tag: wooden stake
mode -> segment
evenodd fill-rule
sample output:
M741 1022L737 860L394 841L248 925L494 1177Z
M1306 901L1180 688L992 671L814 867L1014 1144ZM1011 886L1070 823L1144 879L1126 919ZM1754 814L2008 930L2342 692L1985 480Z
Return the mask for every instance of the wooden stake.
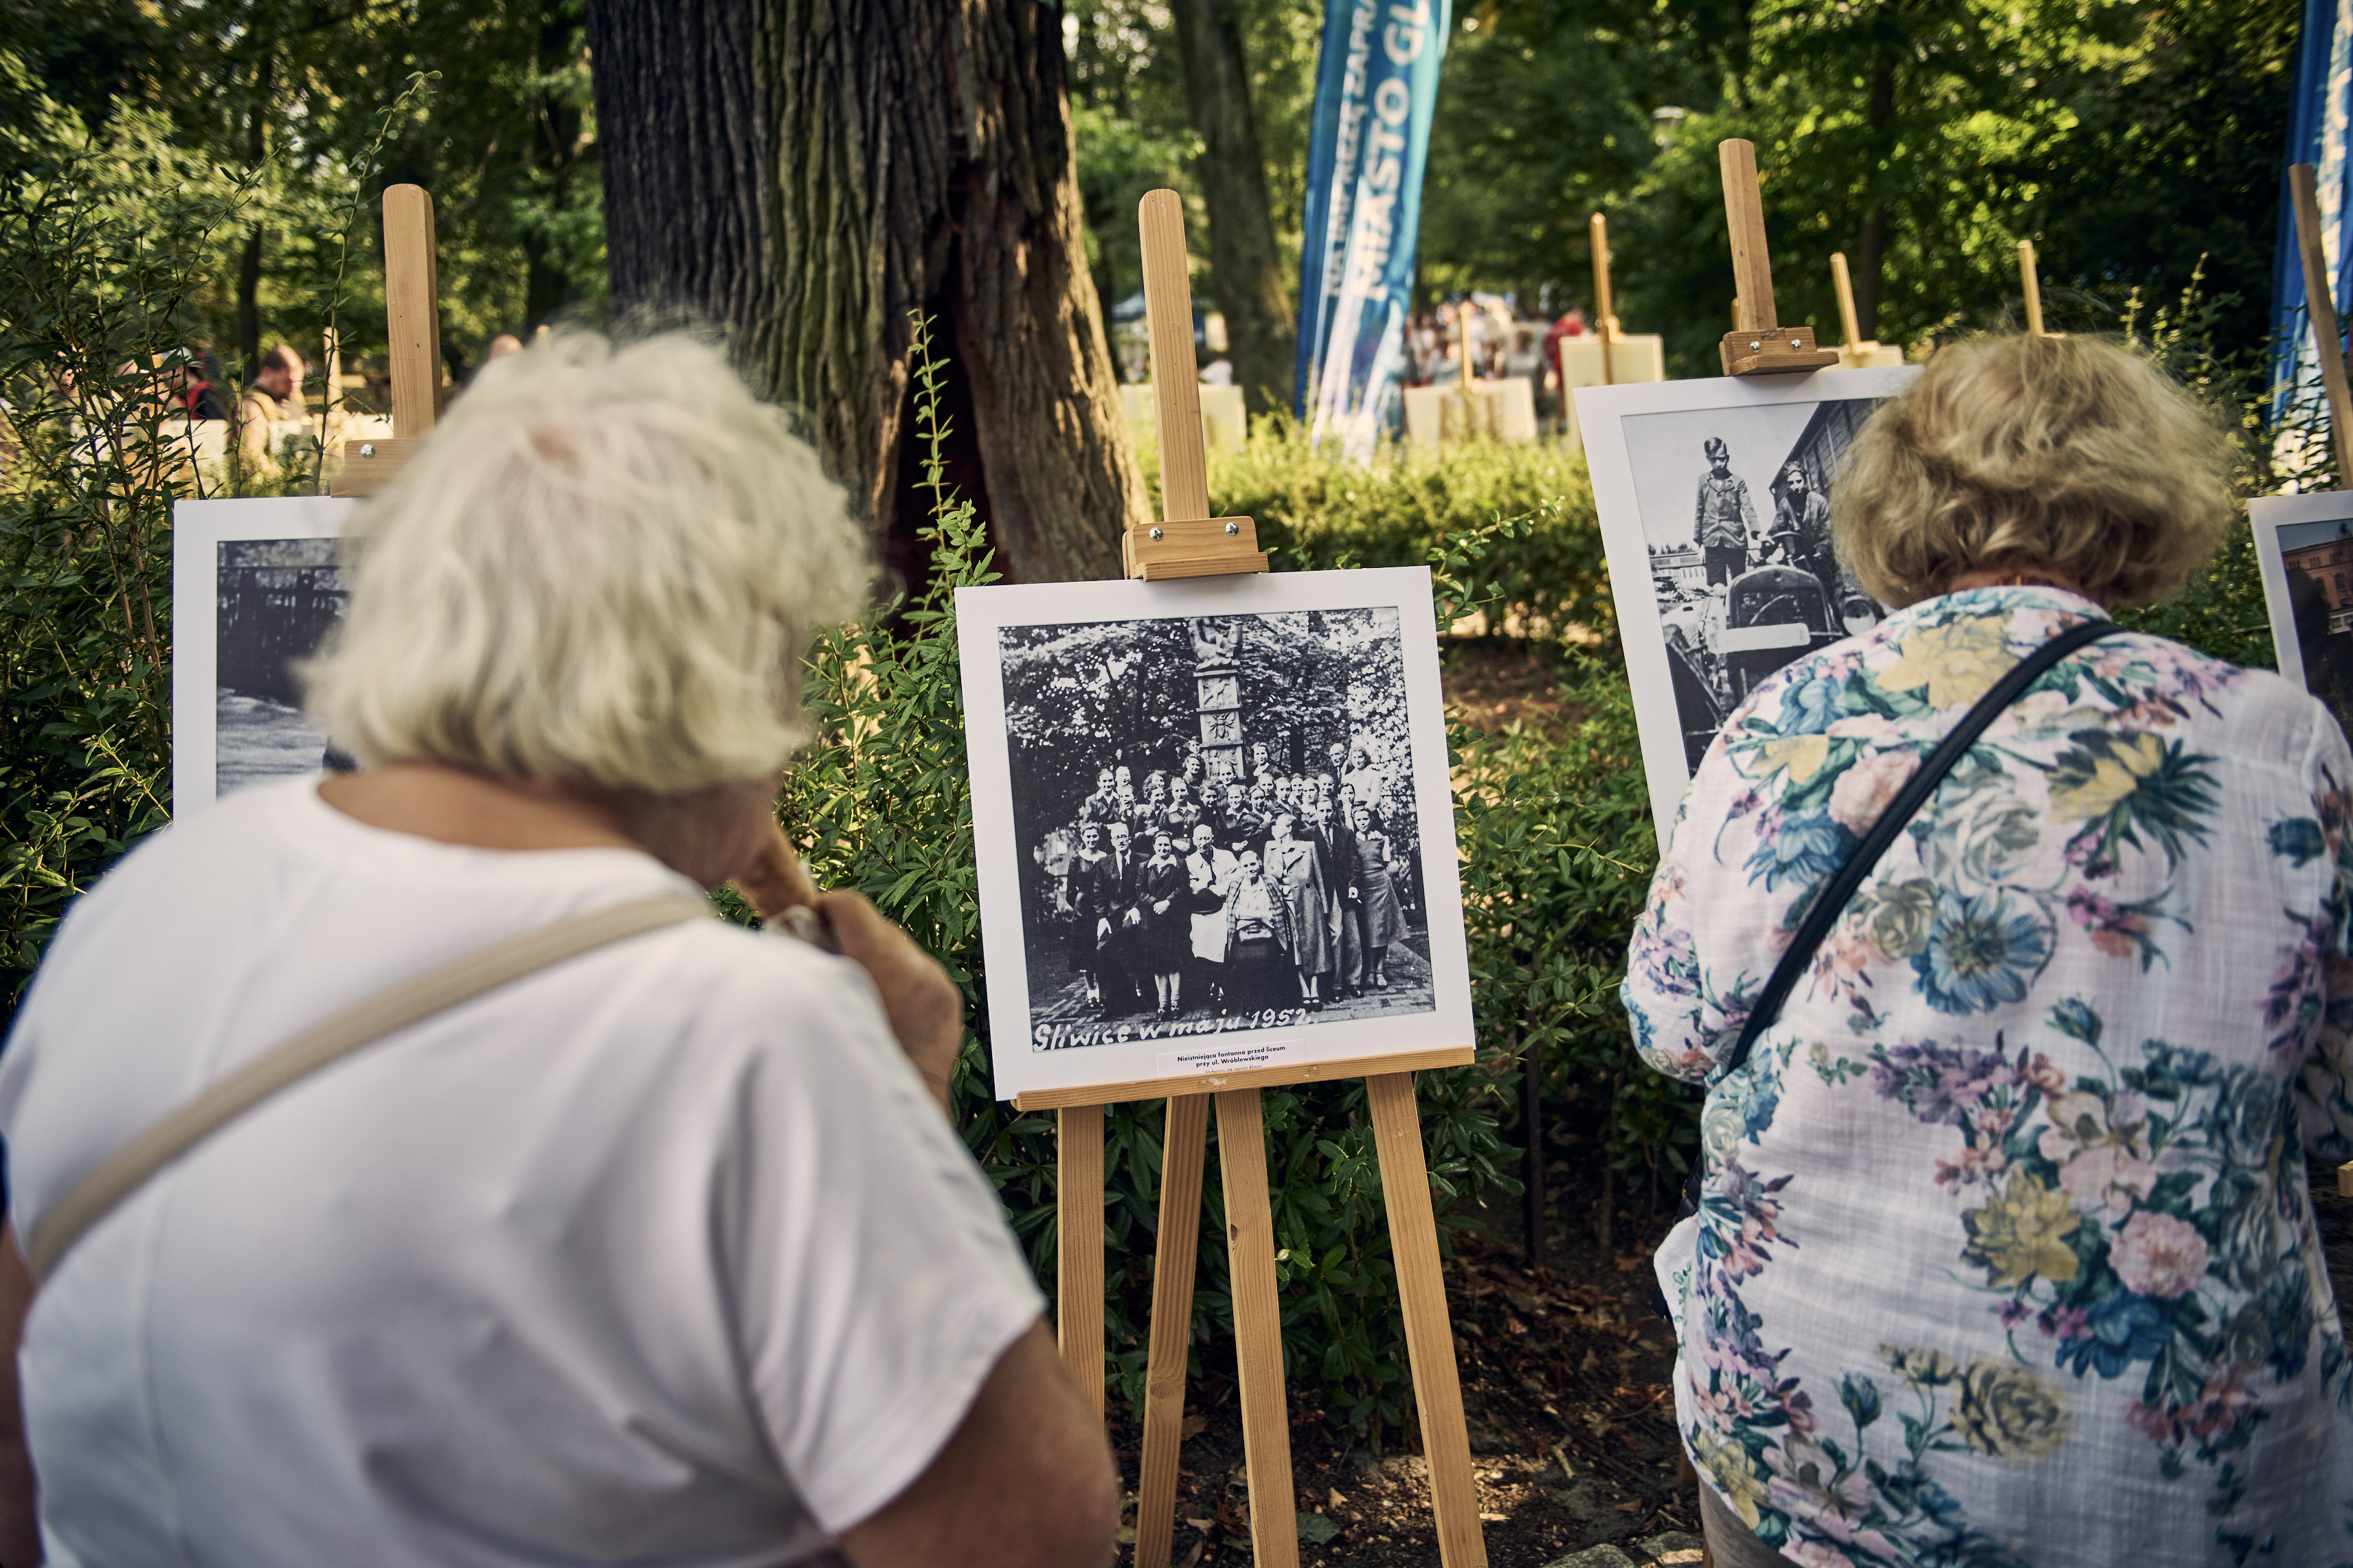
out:
M1437 1245L1425 1156L1411 1073L1374 1074L1366 1079L1416 1401L1429 1474L1442 1568L1483 1568L1486 1562L1457 1365Z
M1848 263L1843 253L1834 253L1831 258L1834 287L1841 319L1843 344L1850 348L1858 346L1862 341Z
M2314 164L2293 164L2289 174L2311 327L2329 413L2340 488L2353 487L2353 395L2348 395L2347 368L2335 303L2335 288L2326 261Z
M1837 353L1819 350L1810 328L1782 328L1778 325L1753 143L1743 139L1728 139L1719 144L1719 159L1736 288L1736 330L1724 338L1720 350L1725 374L1735 375L1808 371L1837 363Z
M1062 1109L1057 1115L1057 1316L1058 1343L1062 1359L1099 1416L1103 1414L1105 1371L1103 1350L1103 1111L1100 1106Z
M1168 1568L1172 1553L1176 1484L1180 1456L1209 1097L1192 1093L1169 1097L1163 1139L1163 1158L1135 1531L1134 1568Z
M1601 335L1603 385L1614 384L1613 343L1617 334L1612 301L1610 263L1605 215L1596 212L1589 218L1589 237L1596 302L1596 329Z
M1131 528L1123 539L1127 575L1148 580L1267 571L1267 556L1256 549L1254 522L1247 518L1213 519L1209 510L1181 200L1174 190L1147 192L1139 204L1139 226L1160 455L1165 521L1141 531Z
M2027 331L2033 335L2045 335L2034 248L2031 241L2021 239L2017 247L2024 307L2027 321Z
M1296 1510L1293 1494L1264 1130L1259 1090L1225 1091L1216 1095L1222 1182L1225 1195L1253 1556L1256 1568L1297 1568Z
M387 186L383 197L385 257L385 288L392 382L392 416L396 437L421 437L431 430L438 417L442 369L438 335L438 283L432 199L423 188L410 184Z

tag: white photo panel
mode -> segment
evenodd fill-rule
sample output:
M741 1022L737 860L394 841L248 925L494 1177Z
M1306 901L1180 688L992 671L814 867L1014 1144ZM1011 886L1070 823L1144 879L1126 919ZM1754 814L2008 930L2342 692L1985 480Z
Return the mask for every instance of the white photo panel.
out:
M1835 559L1830 542L1827 504L1843 457L1868 416L1918 373L1906 367L1584 387L1575 389L1660 842L1663 847L1691 774L1725 720L1760 682L1806 652L1870 628L1883 612Z
M174 816L198 811L236 788L269 779L316 773L332 764L327 742L305 719L293 664L313 653L347 603L338 555L340 532L357 501L332 498L251 498L178 502L174 519L173 790Z
M2314 494L2258 498L2248 503L2279 672L2325 702L2348 734L2353 734L2353 492L2326 491Z
M1430 573L1416 568L965 588L956 601L997 1092L1002 1097L1470 1047L1473 1032Z

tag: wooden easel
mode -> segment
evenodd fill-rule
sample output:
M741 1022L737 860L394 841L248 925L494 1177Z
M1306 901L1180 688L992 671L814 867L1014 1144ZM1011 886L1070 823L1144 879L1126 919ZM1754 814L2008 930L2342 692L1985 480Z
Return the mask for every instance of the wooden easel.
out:
M1062 1358L1101 1411L1103 1385L1103 1106L1166 1097L1134 1555L1136 1568L1166 1568L1170 1559L1208 1112L1216 1103L1226 1205L1253 1552L1260 1568L1296 1568L1298 1553L1261 1089L1365 1077L1367 1087L1443 1568L1482 1568L1486 1562L1411 1074L1473 1061L1468 1047L1378 1058L1017 1095L1018 1110L1055 1109L1058 1118L1058 1332ZM1129 532L1124 545L1130 576L1149 580L1266 570L1249 519L1210 519L1199 425L1181 207L1174 192L1153 191L1140 204L1147 317L1162 443L1164 522Z
M1735 376L1810 371L1839 363L1838 353L1820 350L1811 328L1778 326L1753 143L1729 138L1719 144L1719 159L1737 293L1735 305L1736 330L1722 339L1721 354L1725 374Z
M1834 289L1841 318L1843 342L1839 352L1840 363L1846 368L1863 368L1901 365L1903 358L1901 348L1862 338L1847 259L1842 252L1833 254L1831 259Z
M1605 216L1598 211L1590 216L1588 228L1596 309L1595 328L1600 338L1604 385L1616 384L1613 348L1620 335L1612 302L1610 261Z
M1267 556L1257 549L1254 524L1249 518L1213 519L1209 513L1206 470L1180 198L1172 190L1147 192L1139 205L1139 226L1145 259L1145 294L1160 447L1164 521L1143 530L1128 529L1123 539L1125 574L1148 581L1267 570Z
M2039 276L2033 245L2030 240L2021 240L2017 246L2022 295L2028 333L2039 336L2052 335L2045 331L2039 284Z
M348 441L343 444L342 469L330 489L335 496L366 496L381 490L411 456L438 418L442 369L438 333L438 281L432 199L421 186L397 184L383 192L383 212L385 248L385 289L394 430L393 439Z

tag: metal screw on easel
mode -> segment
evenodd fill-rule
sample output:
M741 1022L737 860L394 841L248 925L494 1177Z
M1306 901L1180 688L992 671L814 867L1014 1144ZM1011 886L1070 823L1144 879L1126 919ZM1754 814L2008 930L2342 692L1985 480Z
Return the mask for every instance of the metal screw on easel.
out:
M1158 541L1164 537L1164 530L1158 526L1153 526L1148 531L1148 538L1155 541Z
M375 457L375 450L373 443L364 443L360 448L360 456L364 458L371 458Z
M1240 531L1240 526L1238 522L1229 521L1224 526L1224 532L1229 536L1238 536Z

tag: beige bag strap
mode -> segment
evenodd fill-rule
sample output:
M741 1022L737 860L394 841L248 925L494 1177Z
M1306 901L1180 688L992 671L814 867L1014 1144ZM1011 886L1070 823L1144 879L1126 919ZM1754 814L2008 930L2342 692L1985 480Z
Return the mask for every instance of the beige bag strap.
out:
M45 1279L76 1242L153 1176L235 1119L293 1084L385 1037L562 961L628 937L712 914L706 902L680 894L662 894L625 903L545 927L401 982L295 1036L233 1072L150 1126L83 1177L32 1229L27 1260L36 1281Z

